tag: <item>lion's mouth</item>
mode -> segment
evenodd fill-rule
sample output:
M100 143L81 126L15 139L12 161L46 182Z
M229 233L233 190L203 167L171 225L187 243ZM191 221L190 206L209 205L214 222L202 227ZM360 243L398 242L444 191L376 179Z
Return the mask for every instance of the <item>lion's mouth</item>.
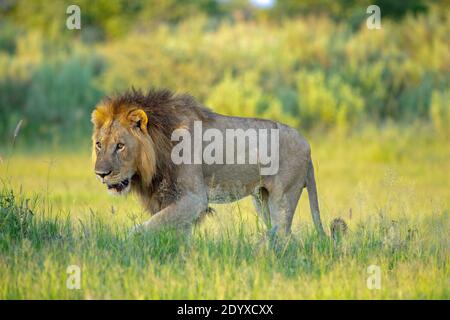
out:
M107 184L107 186L108 190L118 192L116 193L121 193L125 190L127 190L130 184L130 179L128 178L118 183L112 184Z

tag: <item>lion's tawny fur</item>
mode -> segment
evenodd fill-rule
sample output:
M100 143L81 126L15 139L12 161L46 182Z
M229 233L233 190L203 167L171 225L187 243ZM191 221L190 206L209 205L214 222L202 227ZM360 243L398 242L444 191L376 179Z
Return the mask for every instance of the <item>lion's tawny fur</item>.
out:
M94 147L93 155L96 171L101 176L101 180L109 186L116 186L121 183L128 188L128 179L132 189L140 196L145 208L154 215L136 230L156 230L168 225L188 229L208 210L208 203L223 203L237 200L251 194L258 213L268 225L283 233L289 232L298 201L305 186L308 190L312 215L315 226L321 235L325 234L321 223L314 175L309 144L296 130L285 125L269 120L250 118L229 117L212 112L188 94L175 94L168 90L149 90L146 94L134 89L123 94L105 98L96 107L92 115L92 121L94 125L93 141ZM279 172L271 176L261 175L260 166L247 164L188 164L175 165L171 158L171 152L174 144L170 138L174 130L182 128L193 131L193 121L201 121L204 129L213 128L223 133L228 129L271 129L279 130ZM116 149L121 144L120 154Z

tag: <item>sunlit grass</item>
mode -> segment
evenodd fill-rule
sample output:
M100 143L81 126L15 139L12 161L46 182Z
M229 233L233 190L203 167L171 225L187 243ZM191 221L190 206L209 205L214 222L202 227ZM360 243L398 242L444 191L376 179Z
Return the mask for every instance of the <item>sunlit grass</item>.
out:
M449 258L449 189L450 155L449 141L432 133L427 127L419 126L403 129L393 126L377 129L368 127L357 134L347 135L318 135L312 137L313 157L316 165L318 185L323 219L327 224L339 215L349 223L349 232L338 247L318 239L313 229L305 193L295 215L292 239L277 246L272 246L248 199L229 205L215 206L217 213L196 229L191 239L181 239L170 233L127 238L127 232L136 219L140 221L146 218L134 196L123 198L109 196L94 176L88 150L61 153L51 152L32 154L17 150L9 160L2 154L3 162L0 167L2 182L0 217L0 298L70 298L227 299L269 299L356 298L360 299L387 298L448 298ZM81 290L68 290L66 286L66 268L70 265L80 265L82 272ZM382 275L381 290L369 290L366 285L368 265L380 265ZM11 162L6 173L6 160Z

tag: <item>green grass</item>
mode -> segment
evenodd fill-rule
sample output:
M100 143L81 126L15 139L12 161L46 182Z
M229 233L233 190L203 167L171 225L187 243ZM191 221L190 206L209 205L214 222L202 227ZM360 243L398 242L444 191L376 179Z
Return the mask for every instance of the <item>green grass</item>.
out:
M337 247L317 238L312 225L306 194L302 197L294 222L292 238L272 246L248 199L233 204L216 206L217 213L198 227L188 240L170 232L127 237L128 229L136 222L146 218L135 197L122 198L110 197L93 176L88 150L68 152L49 151L38 153L16 152L9 158L2 153L0 205L0 299L106 299L110 298L165 299L311 299L320 298L393 299L449 299L449 199L450 145L449 140L435 135L428 127L421 125L407 129L389 126L379 130L369 126L360 133L348 136L319 135L312 140L323 220L328 224L335 217L342 216L349 223L349 232ZM81 269L81 290L69 290L66 286L67 275L66 270L69 265L78 265ZM378 265L381 269L381 290L369 290L366 286L368 265Z

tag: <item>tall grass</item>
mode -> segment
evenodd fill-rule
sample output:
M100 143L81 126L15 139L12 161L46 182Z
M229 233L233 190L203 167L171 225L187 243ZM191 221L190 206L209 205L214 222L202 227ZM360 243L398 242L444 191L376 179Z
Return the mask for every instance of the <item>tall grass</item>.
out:
M215 206L216 214L205 218L205 222L197 227L191 237L185 238L173 232L128 237L128 232L133 225L148 218L134 198L110 198L86 167L90 162L89 152L25 154L14 154L7 178L4 166L0 166L0 175L7 180L0 188L0 298L88 299L92 298L207 299L257 299L344 298L367 299L377 298L448 299L449 253L448 248L449 220L449 197L448 180L443 174L450 166L448 140L421 126L414 128L387 126L383 130L368 127L361 133L343 137L335 134L317 136L311 140L317 173L322 218L326 225L334 218L340 216L349 223L349 233L336 245L318 238L312 223L305 194L294 218L292 236L286 240L273 242L247 199L234 204ZM81 268L81 290L71 290L66 287L67 269L72 264ZM381 271L381 290L370 290L366 284L369 265L379 266ZM55 159L49 176L48 158Z
M1 298L183 298L189 299L236 298L448 298L448 289L445 283L448 265L445 241L432 245L422 240L427 231L418 229L408 221L393 222L381 216L355 227L350 235L337 247L321 240L313 230L309 229L299 237L292 237L276 250L268 242L257 247L262 235L251 231L246 225L235 225L220 235L214 236L208 235L205 230L199 231L188 241L172 233L127 237L123 226L111 225L95 215L77 225L73 221L40 216L26 200L16 197L9 189L2 189L0 196L0 250ZM375 262L383 269L383 287L378 293L365 289L366 267ZM66 268L74 263L82 269L82 290L70 290L65 286L67 277Z

